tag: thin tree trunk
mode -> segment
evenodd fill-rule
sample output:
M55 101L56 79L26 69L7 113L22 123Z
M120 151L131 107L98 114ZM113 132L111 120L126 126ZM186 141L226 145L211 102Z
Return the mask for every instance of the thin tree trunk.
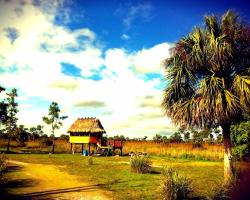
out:
M234 169L233 168L232 151L232 146L230 136L230 124L220 126L222 127L223 138L224 150L224 182L225 184L229 183L230 179L232 178Z
M52 122L52 133L53 137L52 142L52 154L54 154L55 144L55 139L54 130L54 126Z
M52 148L52 154L54 154L55 144L55 138L53 134L53 138L52 143L53 141Z
M11 137L9 135L8 139L7 150L8 153L9 151L10 145Z

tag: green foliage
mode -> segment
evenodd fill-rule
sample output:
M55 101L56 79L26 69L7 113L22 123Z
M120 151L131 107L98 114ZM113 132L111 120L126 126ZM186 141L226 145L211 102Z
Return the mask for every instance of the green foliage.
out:
M0 124L4 123L5 121L6 123L7 117L7 105L9 105L5 103L3 99L1 102L0 100ZM6 89L0 86L0 93Z
M57 103L53 101L49 107L49 111L48 116L44 116L43 119L43 120L46 124L51 125L52 130L53 146L52 153L54 153L54 140L55 136L54 134L56 129L59 129L62 125L62 121L66 119L68 117L66 116L60 116L60 111L61 111Z
M55 129L59 129L62 125L62 120L66 119L68 117L66 116L60 116L60 111L61 111L57 103L56 102L52 102L50 106L49 107L49 111L48 116L45 116L43 117L43 121L47 124L52 126L52 133L54 134Z
M184 132L184 139L185 141L189 141L190 139L190 132L186 131L188 132Z
M233 154L236 159L240 159L247 152L250 145L249 136L250 138L250 121L245 121L247 122L242 122L231 126L230 128L232 144L233 144Z
M185 37L178 41L172 51L172 56L166 60L166 77L168 83L164 91L164 99L162 104L165 109L167 115L171 117L172 121L185 127L193 126L204 127L214 125L230 124L235 121L242 112L249 112L250 102L250 72L249 68L250 58L249 54L250 50L250 45L249 26L243 23L237 15L233 11L228 11L219 19L213 15L204 17L205 26L196 28Z
M151 164L152 164L150 160L149 161L149 157L140 155L133 155L132 157L131 155L130 161L131 171L135 173L142 173L142 174L146 173L150 173L151 171Z
M42 125L38 125L35 127L31 127L29 130L30 134L30 138L31 140L35 140L39 138L39 137L43 135L44 131L43 133L43 126Z
M12 137L16 134L17 130L17 123L18 117L17 119L16 115L18 112L18 104L15 100L15 99L17 96L17 91L14 87L14 89L12 89L11 93L8 93L7 96L8 96L6 100L7 100L7 117L4 124L5 126L6 131L8 138L7 152L9 151L10 143Z
M170 136L170 141L173 142L181 142L182 141L182 137L180 132L175 132L174 134Z
M162 141L162 136L158 134L157 134L153 137L153 141L158 142Z
M59 138L60 139L68 141L69 139L69 135L63 134L61 134Z
M183 200L188 199L188 198L190 194L193 190L191 186L191 181L189 180L185 177L172 168L165 168L163 171L163 173L161 181L162 181L161 186L161 195L163 200Z

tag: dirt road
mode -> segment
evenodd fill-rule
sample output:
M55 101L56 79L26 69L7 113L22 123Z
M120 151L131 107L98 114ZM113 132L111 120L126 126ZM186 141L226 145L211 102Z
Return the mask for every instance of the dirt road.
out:
M19 183L18 187L9 188L8 192L15 195L19 199L58 199L62 200L66 199L79 200L106 200L110 199L111 194L102 190L99 185L92 185L92 184L80 181L80 177L69 174L62 170L63 166L48 165L42 164L33 164L14 161L9 161L10 165L15 167L15 166L20 168L16 172L16 178L19 179Z

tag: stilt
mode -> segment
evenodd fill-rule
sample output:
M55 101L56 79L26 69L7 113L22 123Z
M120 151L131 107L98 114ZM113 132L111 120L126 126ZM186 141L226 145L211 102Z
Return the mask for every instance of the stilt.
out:
M72 150L72 142L71 145L71 155L73 153Z
M81 154L83 154L83 143L82 145Z
M88 144L88 155L90 155L90 144Z

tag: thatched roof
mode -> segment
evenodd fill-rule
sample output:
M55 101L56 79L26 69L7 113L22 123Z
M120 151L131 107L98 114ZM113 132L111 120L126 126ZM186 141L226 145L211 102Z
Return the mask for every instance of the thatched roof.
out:
M105 131L102 125L101 124L100 120L95 118L78 118L70 127L68 131L69 133L72 132L77 132L94 133L105 133Z

